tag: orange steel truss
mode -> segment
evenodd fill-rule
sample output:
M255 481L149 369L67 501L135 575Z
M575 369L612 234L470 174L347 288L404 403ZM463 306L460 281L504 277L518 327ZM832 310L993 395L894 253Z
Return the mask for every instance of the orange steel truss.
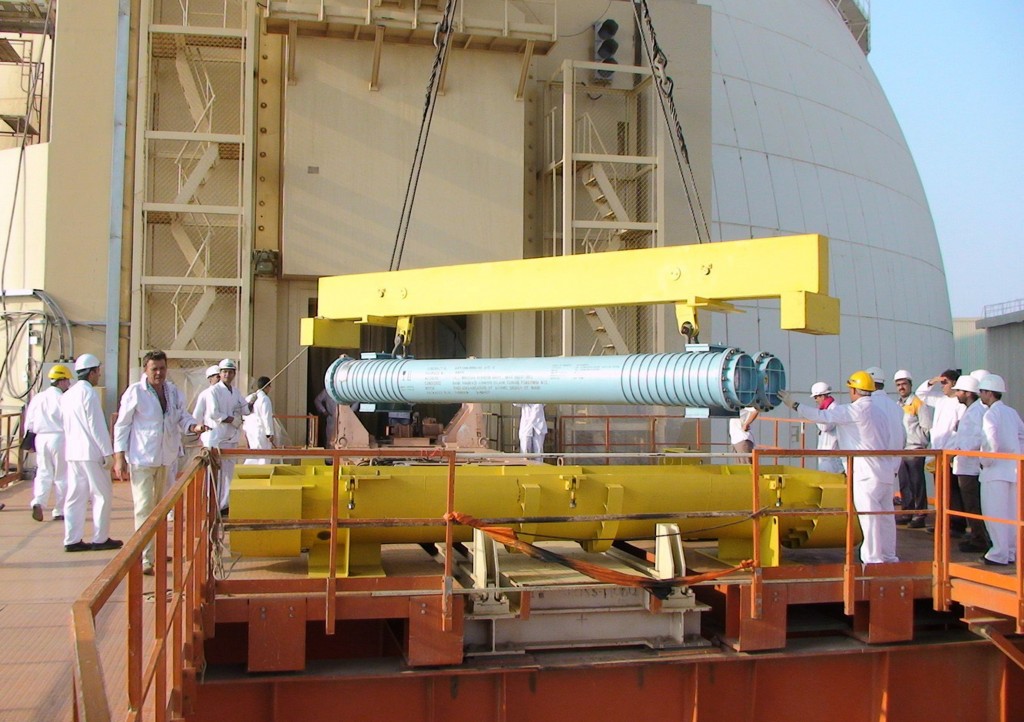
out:
M330 518L276 521L230 520L229 526L248 529L317 528L330 538L328 578L217 579L215 546L220 527L206 474L216 456L194 462L152 515L74 606L76 718L89 721L138 718L214 720L356 719L536 720L634 716L641 703L657 705L658 715L696 720L796 718L865 719L1024 719L1024 652L1007 634L1024 633L1024 560L1011 576L950 561L946 500L950 454L937 451L866 452L872 455L937 456L934 561L867 565L857 563L854 546L856 517L849 474L845 507L815 513L845 515L847 529L843 563L766 567L760 558L760 530L776 516L801 512L760 507L760 466L780 457L857 456L865 452L758 449L751 455L751 509L754 563L750 573L693 587L699 599L709 602L724 631L718 648L651 652L553 651L512 658L463 660L463 619L465 595L480 591L455 587L452 560L457 453L435 449L287 450L220 452L232 455L331 459L334 483ZM441 519L340 519L339 468L351 458L429 458L447 465L446 513ZM355 526L445 526L443 569L434 576L338 578L336 553L339 530ZM103 678L96 621L125 581L127 678L122 684ZM852 635L843 643L794 637L786 616L794 605L836 603L852 621ZM937 634L915 628L915 599L930 600L935 611L962 603L968 628ZM150 539L156 539L156 592L151 605L143 599L141 554ZM220 673L201 682L198 673L211 658L223 664L246 664L247 674ZM171 586L166 583L167 515L174 509ZM317 645L346 649L348 656L312 659ZM1016 520L1018 544L1024 541L1024 525ZM606 514L600 519L621 520L629 515ZM152 632L144 637L147 608Z

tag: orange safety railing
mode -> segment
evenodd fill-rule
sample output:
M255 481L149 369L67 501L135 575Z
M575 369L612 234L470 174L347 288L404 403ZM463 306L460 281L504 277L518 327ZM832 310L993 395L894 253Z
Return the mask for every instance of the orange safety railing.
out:
M0 414L0 464L0 489L21 478L23 467L21 447L22 432L23 426L21 412L10 412Z
M73 605L72 620L75 648L74 677L74 719L84 722L108 722L113 719L134 720L149 716L159 721L189 716L199 673L205 667L203 641L214 620L216 589L217 539L221 532L213 481L217 455L254 457L319 458L332 460L333 488L330 518L264 522L261 526L330 528L329 572L323 592L328 635L334 633L338 592L337 551L339 530L358 525L445 525L446 548L442 586L434 593L441 595L442 627L449 632L453 622L453 552L455 452L436 449L351 449L343 451L305 450L266 450L232 449L206 453L192 462L150 516ZM439 519L342 519L339 513L341 460L345 458L373 459L390 458L427 458L447 463L446 515ZM103 624L110 636L99 638L97 621L123 598L127 608L126 626ZM144 592L142 557L146 545L155 540L154 591L151 597ZM123 687L105 678L104 666L119 667L122 660L127 671ZM173 550L170 585L167 581L167 524L172 524ZM174 516L170 523L166 516L173 510ZM411 590L421 596L424 590Z
M289 420L305 420L305 443L300 447L289 446L280 448L310 448L318 446L319 432L319 416L307 414L303 415L274 414L274 419L283 421L283 423Z
M194 458L147 520L71 607L75 647L73 688L75 720L108 722L116 712L119 719L138 719L146 708L154 719L181 718L189 703L188 693L204 665L203 644L204 615L213 593L211 520L216 507L207 489L209 459ZM153 604L147 604L143 586L142 552L149 542L155 541L155 566ZM104 622L122 600L126 608L126 626L115 625L112 637L99 639L96 620L103 614ZM104 666L125 667L127 673L122 686L105 679ZM168 522L172 526L173 554L168 585ZM108 684L119 693L111 700L107 695ZM173 510L173 523L166 519Z

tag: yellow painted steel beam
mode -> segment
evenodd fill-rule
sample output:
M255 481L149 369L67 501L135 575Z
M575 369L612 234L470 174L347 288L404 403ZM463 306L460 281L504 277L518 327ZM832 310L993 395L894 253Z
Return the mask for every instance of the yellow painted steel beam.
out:
M402 317L474 314L478 313L638 305L676 304L680 327L693 316L695 308L729 311L728 301L779 298L783 329L818 334L839 333L839 302L828 295L828 239L818 234L808 235L473 264L320 278L319 284L319 310L322 318L340 321L394 325Z

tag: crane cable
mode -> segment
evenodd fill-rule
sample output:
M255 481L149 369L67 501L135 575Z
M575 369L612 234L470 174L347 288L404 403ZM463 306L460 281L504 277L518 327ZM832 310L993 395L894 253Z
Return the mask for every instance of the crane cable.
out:
M633 9L638 31L645 55L654 77L660 105L666 123L690 212L699 243L710 242L710 231L693 174L683 132L673 97L674 81L666 72L668 58L658 44L653 22L646 0L633 0Z
M416 193L421 172L438 92L440 84L440 73L446 61L458 0L447 0L440 20L434 31L433 44L436 50L435 57L426 88L424 107L413 160L407 186L388 271L395 271L399 269L409 228Z

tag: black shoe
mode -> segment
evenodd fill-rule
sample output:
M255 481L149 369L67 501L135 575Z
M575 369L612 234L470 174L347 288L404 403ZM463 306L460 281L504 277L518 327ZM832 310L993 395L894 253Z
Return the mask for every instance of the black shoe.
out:
M900 516L896 516L895 523L898 525L908 525L912 521L912 517L905 515Z
M220 510L220 516L223 518L228 518L229 516L229 507L225 507L221 509Z
M65 544L64 548L66 552L74 552L91 551L94 545L81 541L70 544Z
M924 517L914 517L907 523L907 527L910 528L917 529L924 528L926 524Z
M1009 563L1004 563L995 561L990 559L986 556L981 556L980 560L983 564L991 566L1009 566Z
M989 551L990 545L970 539L961 541L958 548L962 552L968 553L985 552Z
M94 543L91 545L91 549L95 551L120 549L123 545L123 541L110 538L102 542Z
M950 534L951 538L955 539L959 539L965 537L967 533L966 529L951 529Z
M40 522L43 520L43 511L41 505L37 504L32 506L31 513L32 517L35 521Z
M55 516L51 519L54 521L64 521L65 517L61 514Z

